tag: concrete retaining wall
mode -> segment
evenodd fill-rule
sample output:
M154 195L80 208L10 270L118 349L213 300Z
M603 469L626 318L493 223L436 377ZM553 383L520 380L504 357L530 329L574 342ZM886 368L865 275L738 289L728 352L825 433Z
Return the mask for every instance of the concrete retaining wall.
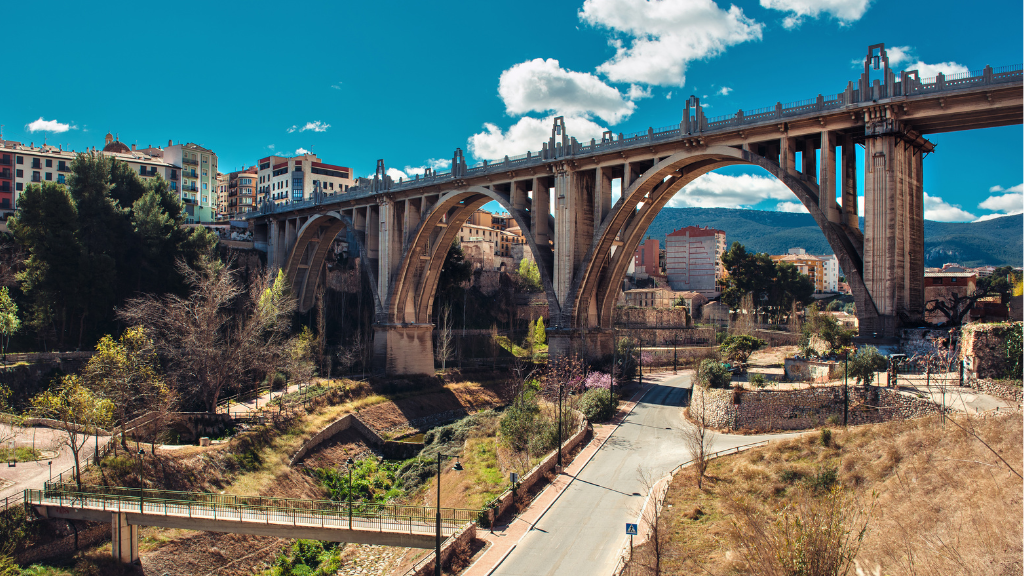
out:
M731 390L705 389L698 386L694 388L692 405L700 405L701 398L706 399L710 427L721 429L748 430L792 430L811 429L827 424L830 419L842 424L844 405L843 388L835 386L797 390L776 390L746 391L736 394ZM866 388L850 386L849 391L849 404L848 423L852 425L913 418L930 414L937 414L942 410L931 401L885 388L873 387Z
M458 532L443 542L440 550L442 567L447 565L452 554L461 547L468 547L472 541L476 538L476 525L474 521L466 525ZM407 572L405 576L431 576L435 574L435 569L434 554L432 550L423 563L415 566Z
M378 450L386 457L390 459L405 459L413 457L423 449L424 444L420 443L400 442L385 440L375 431L364 423L354 414L347 414L330 424L304 443L291 458L290 465L294 466L316 447L327 441L340 432L352 428L359 432L370 445Z
M964 362L966 371L976 378L1001 378L1005 376L1008 367L1006 359L1005 344L1008 333L1013 324L970 324L964 327L962 333L960 347L961 358Z

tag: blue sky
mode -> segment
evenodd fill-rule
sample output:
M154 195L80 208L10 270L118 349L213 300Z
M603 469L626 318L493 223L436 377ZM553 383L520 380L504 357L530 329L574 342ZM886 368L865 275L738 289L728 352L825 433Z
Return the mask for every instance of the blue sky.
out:
M880 42L899 49L900 67L952 71L1024 62L1021 1L967 5L954 1L906 2L855 0L758 0L730 3L707 0L613 0L454 2L303 2L296 5L258 2L185 4L48 2L52 30L17 23L40 22L38 5L16 2L6 9L5 43L20 55L0 98L0 121L5 139L63 144L79 150L102 143L107 130L129 143L165 145L168 139L196 142L218 152L222 172L239 168L269 154L312 150L326 162L352 167L357 175L372 174L377 158L406 175L430 165L443 171L458 146L476 160L539 149L555 114L567 115L569 133L586 140L606 129L628 133L678 123L685 100L691 94L704 98L709 117L837 92L857 76L867 45ZM925 159L926 218L958 222L1022 211L1022 127L1011 127L931 136L938 149ZM672 204L798 210L794 196L757 169L733 167L709 175L676 196Z

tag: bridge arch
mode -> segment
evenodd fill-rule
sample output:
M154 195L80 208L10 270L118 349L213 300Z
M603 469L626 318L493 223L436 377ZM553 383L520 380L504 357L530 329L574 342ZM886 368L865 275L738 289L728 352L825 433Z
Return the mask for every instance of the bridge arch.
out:
M538 245L530 229L528 215L514 208L507 194L481 186L470 186L445 191L423 216L417 228L413 230L404 248L404 255L392 282L387 312L389 324L427 324L431 322L433 302L442 266L448 250L462 227L474 212L490 201L495 201L513 217L520 228L538 266L543 286L551 311L560 310L553 290L551 248Z
M853 229L843 223L830 221L820 207L818 186L815 182L798 173L785 170L775 162L748 150L724 146L712 146L707 148L674 154L657 162L626 189L598 229L594 240L574 276L565 308L572 329L611 328L614 307L621 280L636 250L653 220L674 195L699 176L725 166L741 164L759 166L773 175L791 190L813 217L835 253L854 295L860 317L878 315L863 280L863 236L859 229ZM615 241L621 241L621 247L613 251Z
M384 310L378 291L374 272L368 262L363 232L357 230L350 217L334 210L321 214L313 215L298 229L295 243L285 266L286 276L291 283L292 293L296 296L298 310L303 313L309 311L314 303L316 288L319 282L327 253L334 241L343 230L350 232L360 259L360 267L369 277L369 283L376 314L379 318Z

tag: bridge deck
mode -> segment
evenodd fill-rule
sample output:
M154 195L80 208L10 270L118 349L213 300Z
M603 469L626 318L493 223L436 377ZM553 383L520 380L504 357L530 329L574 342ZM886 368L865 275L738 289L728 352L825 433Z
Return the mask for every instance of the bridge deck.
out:
M369 504L311 500L227 496L214 494L125 489L117 489L120 493L51 489L25 491L25 503L32 506L44 517L110 522L113 514L127 514L127 524L329 541L424 548L434 547L436 509L431 507ZM449 536L467 523L475 520L478 511L442 508L441 532L443 537Z

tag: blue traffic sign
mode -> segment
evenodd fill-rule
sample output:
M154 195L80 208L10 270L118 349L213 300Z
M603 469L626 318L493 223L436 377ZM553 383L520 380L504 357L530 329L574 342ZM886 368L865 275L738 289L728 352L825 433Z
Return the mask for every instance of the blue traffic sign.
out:
M634 523L626 523L626 535L638 535L638 525Z

